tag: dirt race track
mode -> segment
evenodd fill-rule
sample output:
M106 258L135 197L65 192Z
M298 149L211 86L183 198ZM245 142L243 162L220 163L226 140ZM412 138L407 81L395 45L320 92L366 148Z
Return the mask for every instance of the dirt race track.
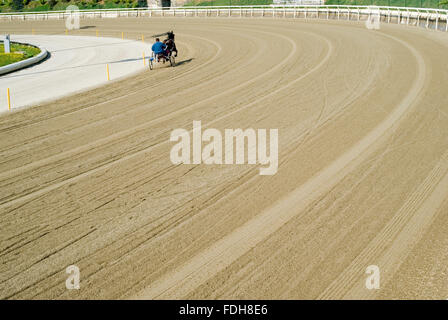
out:
M361 23L271 19L129 18L81 21L86 25L95 26L103 36L120 37L122 30L131 39L175 29L180 54L175 69L164 66L91 91L37 107L4 114L0 116L1 184L0 298L28 298L74 299L85 298L165 298L370 299L401 298L448 299L448 59L448 34L383 23L380 31L370 31ZM204 128L279 128L279 169L274 176L260 176L255 165L173 165L170 160L170 132L176 128L192 129L192 120L201 120ZM0 23L1 32L49 34L64 32L64 21ZM66 266L76 264L81 270L81 290L66 290ZM366 290L367 266L376 264L381 270L381 289ZM86 28L73 33L93 35L96 28Z

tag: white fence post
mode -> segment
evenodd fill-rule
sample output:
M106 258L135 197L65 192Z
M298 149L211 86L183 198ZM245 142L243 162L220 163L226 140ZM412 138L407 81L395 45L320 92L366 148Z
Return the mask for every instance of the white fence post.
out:
M439 14L437 11L436 22L436 28L434 29L438 30L439 18Z
M447 10L445 18L446 20L445 19L446 25L445 31L448 32L448 12Z

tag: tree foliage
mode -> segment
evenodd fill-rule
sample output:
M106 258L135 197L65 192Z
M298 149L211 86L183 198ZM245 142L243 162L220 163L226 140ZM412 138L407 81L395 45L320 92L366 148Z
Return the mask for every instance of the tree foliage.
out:
M18 11L22 10L24 6L23 1L24 0L13 0L11 4L12 9L16 11Z

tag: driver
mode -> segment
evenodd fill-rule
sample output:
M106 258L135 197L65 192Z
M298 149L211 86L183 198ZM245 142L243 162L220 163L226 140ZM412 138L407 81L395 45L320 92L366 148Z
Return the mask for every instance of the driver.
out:
M164 53L166 57L169 57L170 55L170 45L169 47L167 40L168 42L168 39L164 39L166 40L163 40L163 44L165 45L165 49Z
M167 46L163 43L159 41L161 40L158 38L156 38L155 41L156 41L152 46L152 50L156 56L158 59L158 57L160 54L164 55L166 47Z

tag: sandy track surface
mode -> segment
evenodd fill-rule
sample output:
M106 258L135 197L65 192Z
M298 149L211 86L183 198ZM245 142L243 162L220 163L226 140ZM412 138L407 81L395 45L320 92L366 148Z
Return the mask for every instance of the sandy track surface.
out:
M42 46L50 53L50 57L39 64L0 77L0 111L8 111L6 88L10 88L11 96L11 108L16 108L48 102L64 96L107 83L106 65L109 65L109 79L114 80L124 76L128 76L145 68L143 61L143 53L148 59L151 51L150 46L141 41L91 36L45 35L12 35L12 40Z
M446 91L448 76L446 57L448 35L385 24L379 32L368 31L362 24L261 19L117 19L87 21L106 36L117 37L123 32L136 40L143 30L146 37L175 28L180 51L177 68L162 67L82 94L0 117L1 183L0 298L266 298L270 299L409 298L447 299L448 295L448 233L446 229L448 208L448 95ZM173 165L170 160L170 132L176 128L192 129L192 120L201 120L204 128L279 128L279 170L274 176L260 176L256 165ZM32 28L41 33L63 32L63 22L8 23L9 32L26 33ZM65 289L65 267L74 264L81 269L81 291ZM370 265L378 265L381 272L381 290L365 289L366 269ZM91 35L95 28L77 31L78 35Z

